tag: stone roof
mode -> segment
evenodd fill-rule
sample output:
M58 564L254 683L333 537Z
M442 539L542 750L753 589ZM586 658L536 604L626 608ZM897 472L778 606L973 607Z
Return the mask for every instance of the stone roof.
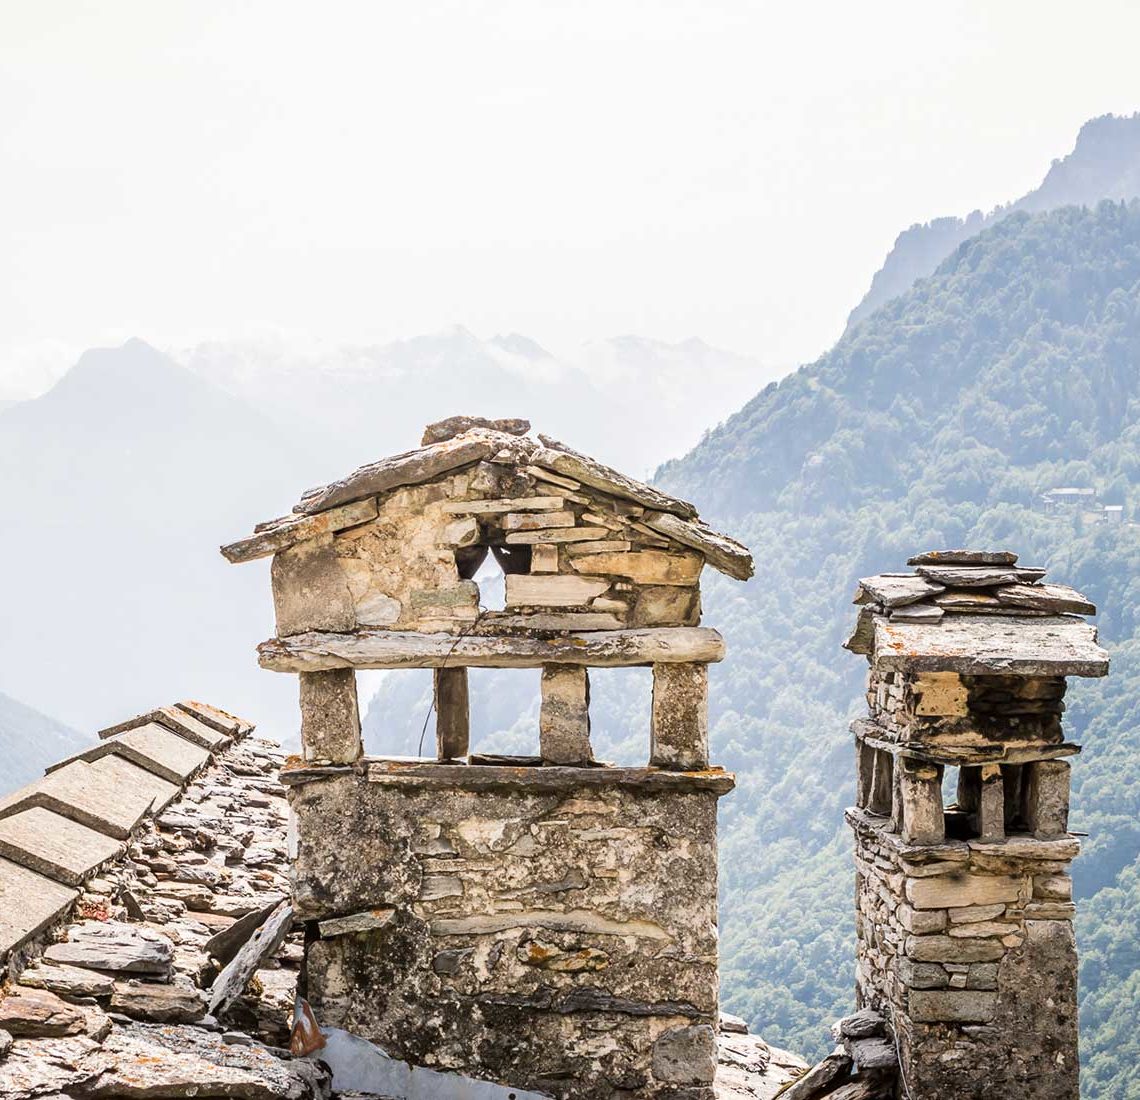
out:
M364 523L376 516L376 499L403 487L422 484L481 462L519 467L527 476L564 488L591 490L637 505L642 511L638 520L660 537L701 552L712 567L738 579L748 579L754 570L751 555L745 546L701 522L694 506L612 469L558 441L539 433L536 440L526 435L531 425L525 420L486 420L470 417L454 417L427 427L423 447L366 464L340 480L305 491L292 514L259 524L251 536L220 548L231 563L265 557L300 541Z
M1096 614L1095 605L1069 586L1044 582L1045 569L1019 565L1017 555L1007 551L948 550L924 553L908 560L914 572L884 574L860 579L854 602L861 607L857 626L845 646L854 652L872 656L880 666L919 672L955 672L968 675L1103 676L1108 673L1109 655L1097 642L1097 629L1079 616Z
M224 1096L256 1100L321 1100L335 1093L338 1037L327 1033L310 1058L289 1054L304 936L303 925L294 922L289 899L286 790L278 776L285 759L275 743L252 736L253 725L206 704L186 702L148 712L104 730L99 744L62 762L0 803L0 1097L6 1100ZM748 1034L742 1021L724 1016L720 1038L719 1100L767 1100L805 1071L805 1062ZM437 1081L433 1095L500 1098L513 1090L386 1062L416 1083L420 1073Z

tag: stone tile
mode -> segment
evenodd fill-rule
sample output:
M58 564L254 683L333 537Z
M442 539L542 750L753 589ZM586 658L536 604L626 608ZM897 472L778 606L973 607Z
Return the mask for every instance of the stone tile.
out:
M79 886L97 867L120 854L125 849L121 842L42 807L32 807L0 820L0 855L68 886Z
M192 714L175 707L161 707L99 731L99 737L104 740L122 732L155 723L185 738L200 747L212 750L224 748L230 743L230 737L206 724Z
M30 806L42 806L81 824L119 839L127 839L134 828L149 810L153 796L144 791L125 787L113 776L81 760L75 760L67 763L0 802L0 819Z
M116 754L172 783L182 785L210 759L210 752L152 721L114 735L74 756L63 764L78 760L92 762L112 753Z
M157 815L180 795L180 787L161 778L116 754L109 754L92 763L90 767L97 773L109 776L116 782L152 796L152 813Z
M62 914L77 897L77 891L0 857L0 959L36 935Z

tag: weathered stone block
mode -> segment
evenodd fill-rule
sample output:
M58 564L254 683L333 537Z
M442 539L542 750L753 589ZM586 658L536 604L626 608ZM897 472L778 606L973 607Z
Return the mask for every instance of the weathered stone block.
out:
M921 962L905 957L898 957L896 964L896 973L903 984L913 989L935 989L946 988L949 984L949 973L940 963Z
M1006 952L999 940L985 938L977 939L957 938L946 935L912 936L906 938L905 949L908 957L918 962L961 963L990 962L999 960Z
M707 1085L713 1082L716 1069L716 1040L713 1028L709 1024L671 1028L662 1034L653 1045L651 1066L655 1079L663 1083L685 1085Z
M589 701L589 676L586 667L565 665L547 665L542 668L541 683L540 733L540 753L545 761L557 764L584 764L591 760Z
M650 762L652 766L681 770L699 770L708 767L707 678L707 665L694 663L669 665L657 664L653 666L653 683Z
M609 589L610 583L606 580L575 576L559 575L512 574L505 577L506 603L507 607L532 606L546 607L585 606L595 597L601 595Z
M951 873L923 879L908 879L905 886L907 898L915 909L939 909L1015 902L1026 885L1025 877L1013 875L981 875L965 873Z
M985 1023L993 1020L997 1006L997 994L993 992L962 990L912 990L908 999L910 1017L918 1023Z
M572 564L579 573L604 574L625 577L639 584L648 585L676 585L691 586L697 583L704 561L703 557L696 553L678 553L659 550L646 550L621 553L603 553L576 560Z
M897 765L898 791L902 805L902 819L901 832L904 842L924 845L941 844L945 839L945 828L941 786L941 769L934 766L903 758Z
M349 631L356 626L355 609L345 574L341 569L331 533L289 547L274 555L271 570L272 586L278 636L287 636L312 630Z
M634 604L630 614L630 624L635 627L669 626L673 625L694 626L699 625L701 612L700 591L695 587L669 586L645 586L637 589Z
M359 759L363 753L355 673L353 669L336 669L299 674L302 752L306 760L349 765Z
M544 543L533 545L531 559L531 572L538 574L557 573L559 565L558 546L553 544Z
M932 672L918 675L913 683L912 690L914 697L914 713L919 716L958 717L968 715L968 692L959 675L953 672Z

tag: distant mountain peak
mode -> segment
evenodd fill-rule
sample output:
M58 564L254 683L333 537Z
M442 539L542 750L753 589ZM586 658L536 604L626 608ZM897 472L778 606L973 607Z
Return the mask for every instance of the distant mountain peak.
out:
M1020 198L985 215L976 210L964 218L949 215L914 225L900 233L863 299L848 316L847 331L885 303L906 292L919 279L929 276L960 244L1019 209L1037 213L1069 205L1095 206L1102 199L1125 200L1140 196L1140 113L1127 116L1103 115L1083 123L1071 153L1053 161L1040 186Z
M553 355L538 343L532 339L516 332L505 334L497 334L488 341L489 344L511 354L534 360L554 359Z

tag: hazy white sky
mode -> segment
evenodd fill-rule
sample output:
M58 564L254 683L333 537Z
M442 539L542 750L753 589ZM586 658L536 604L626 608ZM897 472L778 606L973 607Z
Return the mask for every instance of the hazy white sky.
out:
M675 341L692 335L775 364L809 360L831 343L899 230L912 222L1007 201L1036 185L1088 116L1140 108L1140 5L1133 0L734 3L711 0L500 0L496 2L219 0L0 0L0 372L135 333L164 346L275 329L340 341L387 341L460 322L482 335L517 329L557 349L627 331Z

